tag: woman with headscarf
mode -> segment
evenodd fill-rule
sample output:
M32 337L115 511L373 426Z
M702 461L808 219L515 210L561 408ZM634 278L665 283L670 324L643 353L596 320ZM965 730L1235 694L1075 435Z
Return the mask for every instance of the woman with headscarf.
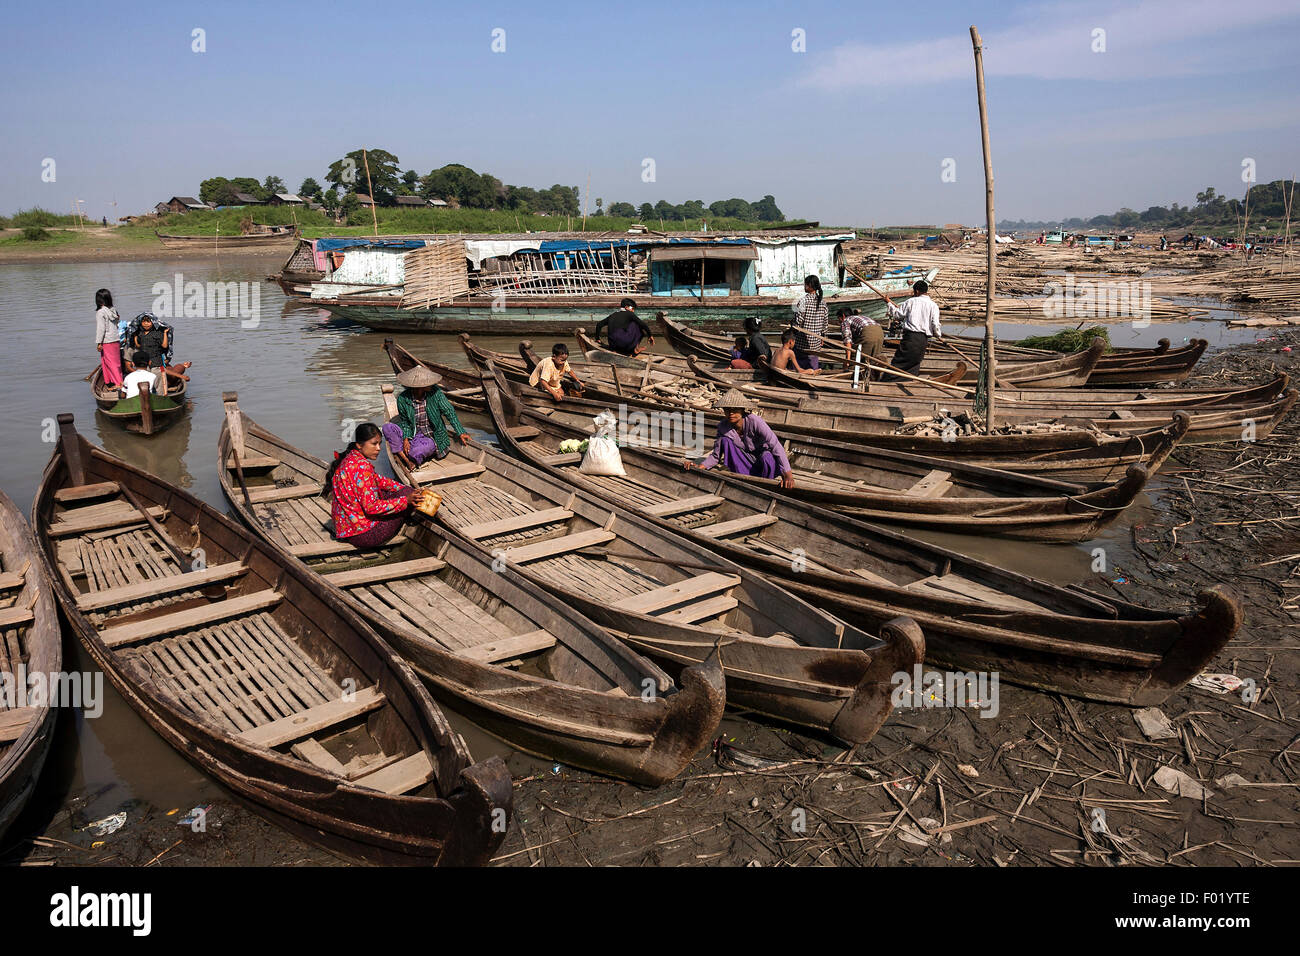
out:
M781 442L760 415L748 411L748 398L737 389L730 389L717 401L717 407L723 411L723 418L718 427L713 451L697 465L689 460L683 466L688 470L697 467L707 470L721 464L724 469L737 474L779 480L782 488L789 489L794 487L791 465Z
M383 425L382 430L392 452L411 471L430 459L440 460L448 454L451 441L447 426L463 445L469 442L469 435L460 423L455 409L439 385L442 376L425 367L418 365L396 376L403 390L397 397L398 419Z
M796 337L795 348L799 363L804 368L819 369L819 362L816 353L822 346L822 338L828 322L828 312L818 276L809 274L805 279L803 295L793 303L792 307L795 317L791 327Z

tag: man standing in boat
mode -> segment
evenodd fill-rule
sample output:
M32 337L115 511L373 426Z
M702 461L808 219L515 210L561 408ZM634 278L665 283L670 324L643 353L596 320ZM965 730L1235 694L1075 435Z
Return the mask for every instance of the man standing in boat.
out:
M781 442L760 415L748 412L748 399L739 389L729 389L716 403L724 416L718 427L714 450L697 465L689 460L683 464L686 471L696 467L707 470L720 463L725 470L738 474L779 480L782 488L791 489L794 485L791 465Z
M938 306L928 295L928 285L925 280L917 280L912 287L912 296L899 307L885 294L885 299L889 315L902 321L902 337L891 364L900 371L914 375L918 374L931 336L942 340L942 332L939 321L940 313ZM886 380L893 376L885 376Z
M630 298L622 298L619 309L596 324L593 337L599 342L603 330L607 330L610 349L625 355L634 356L644 351L643 338L650 345L655 344L651 330L635 313L635 301Z

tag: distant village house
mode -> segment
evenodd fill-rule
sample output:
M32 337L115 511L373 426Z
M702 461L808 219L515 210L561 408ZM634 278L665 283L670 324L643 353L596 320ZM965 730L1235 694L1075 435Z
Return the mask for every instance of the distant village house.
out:
M193 210L209 210L209 206L192 197L180 197L174 196L169 201L155 205L155 211L160 215L165 215L171 213L182 213Z
M267 205L280 206L286 205L295 206L306 205L307 200L297 194L277 193L267 200Z

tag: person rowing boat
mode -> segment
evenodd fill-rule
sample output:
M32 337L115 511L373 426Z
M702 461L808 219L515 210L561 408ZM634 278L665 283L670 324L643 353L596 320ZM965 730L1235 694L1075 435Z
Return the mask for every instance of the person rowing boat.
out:
M787 455L780 441L762 417L748 411L749 399L737 389L730 389L720 397L715 406L724 411L724 417L718 426L714 450L698 464L688 460L683 464L686 471L697 467L703 470L711 469L720 463L724 469L737 474L780 480L782 488L789 489L794 487L792 469Z

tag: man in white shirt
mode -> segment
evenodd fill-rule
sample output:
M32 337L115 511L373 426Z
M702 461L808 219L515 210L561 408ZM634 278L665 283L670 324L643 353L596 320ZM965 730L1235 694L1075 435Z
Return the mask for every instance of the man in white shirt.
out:
M918 280L912 287L913 296L898 307L888 296L884 297L890 317L902 320L902 337L891 363L898 370L914 375L918 374L930 337L942 338L938 306L928 295L928 284L923 280Z
M142 351L137 351L132 358L135 368L125 378L122 385L125 399L138 397L141 383L148 383L151 393L156 393L157 385L157 379L153 372L148 371L149 355Z

